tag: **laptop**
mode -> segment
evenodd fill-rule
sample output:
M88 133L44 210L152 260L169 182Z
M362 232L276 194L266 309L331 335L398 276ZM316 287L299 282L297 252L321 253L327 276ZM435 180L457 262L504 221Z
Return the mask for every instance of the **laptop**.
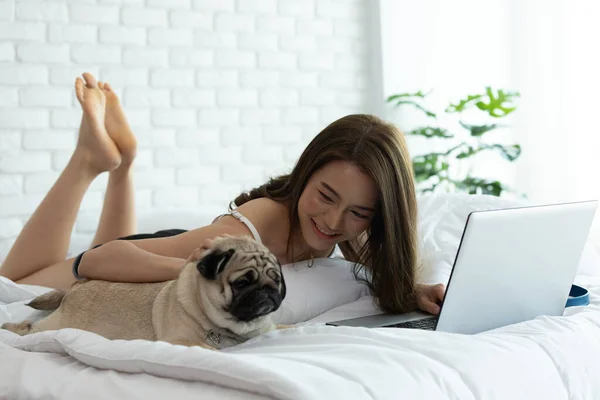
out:
M454 333L473 334L533 319L541 315L558 316L563 314L569 294L591 226L597 205L597 200L579 202L471 212L468 216L438 317L418 311L404 314L382 314L329 322L328 325L347 326L417 328Z

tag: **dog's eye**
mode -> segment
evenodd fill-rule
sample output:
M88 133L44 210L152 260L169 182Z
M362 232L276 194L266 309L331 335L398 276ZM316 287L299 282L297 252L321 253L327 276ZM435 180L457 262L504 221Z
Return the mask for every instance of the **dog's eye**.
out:
M274 270L276 269L271 269L267 271L267 275L277 284L279 284L281 280L281 277L279 273Z
M231 286L235 289L242 289L250 284L250 282L248 279L244 278L240 278L232 283Z

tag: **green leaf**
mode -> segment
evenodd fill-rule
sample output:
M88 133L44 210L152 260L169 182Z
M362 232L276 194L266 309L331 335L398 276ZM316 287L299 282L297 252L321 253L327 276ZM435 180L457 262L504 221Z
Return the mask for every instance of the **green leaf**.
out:
M518 97L520 93L514 92L505 92L502 90L498 90L496 95L490 87L486 87L486 94L489 100L489 102L480 101L475 104L480 110L488 112L489 115L496 118L503 117L507 115L516 109L511 103L514 97ZM504 105L505 101L509 103L508 105Z
M455 136L447 132L449 131L441 128L431 127L421 127L408 132L408 134L413 135L422 136L428 138L436 137L441 138L452 138Z
M479 137L483 135L485 133L494 129L498 128L500 125L496 124L486 125L470 125L466 124L461 121L459 121L460 125L464 127L466 129L470 131L471 136L475 137Z
M416 102L407 100L400 100L396 102L395 107L397 107L401 105L411 105L416 108L424 112L427 116L436 118L436 114L426 109L421 105Z
M420 192L423 193L433 192L439 184L440 183L435 183L437 184L432 184L431 186L424 188L420 189Z
M464 159L472 156L480 152L488 150L497 150L501 153L502 157L506 159L511 162L517 159L521 153L521 149L520 145L514 145L506 146L498 144L489 145L487 144L483 144L476 148L467 144L466 148L459 153L454 157L457 159Z
M400 101L396 102L395 106L398 107L402 105L410 105L414 107L419 110L423 111L428 117L432 117L435 118L436 116L434 112L428 110L417 102L406 100L398 100Z
M466 150L463 151L459 153L454 157L457 159L462 159L470 157L474 155L483 150L481 147L476 149L471 146L467 146Z
M443 156L438 153L431 153L420 156L415 156L412 160L413 168L416 182L420 182L425 181L434 176L440 176L447 175L449 165Z
M452 104L452 103L446 108L445 112L450 113L461 112L465 110L469 104L478 99L482 97L482 95L467 95L469 96L465 99L460 100L458 104Z
M461 142L461 143L449 149L445 152L443 153L439 153L445 156L448 156L456 150L461 148L462 147L463 147L468 144L465 142Z
M487 147L499 150L504 158L511 162L515 160L520 156L521 152L521 146L517 144L511 145L506 146L498 144L494 144Z
M427 93L423 93L422 91L417 91L419 92L411 93L405 93L397 94L389 96L386 100L386 102L391 102L398 99L403 98L412 98L410 97L424 98L431 92Z
M461 181L453 181L457 188L470 194L483 194L488 195L499 196L505 188L498 180L490 181L479 178L469 176Z

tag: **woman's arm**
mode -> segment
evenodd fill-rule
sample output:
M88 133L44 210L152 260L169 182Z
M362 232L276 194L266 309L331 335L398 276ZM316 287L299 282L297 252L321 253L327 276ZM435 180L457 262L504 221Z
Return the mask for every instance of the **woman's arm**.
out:
M141 249L153 253L169 257L186 258L207 239L211 239L224 234L235 236L253 235L247 226L232 216L227 216L208 225L174 236L169 237L135 240L129 241ZM262 238L263 243L269 248L274 236L284 243L287 241L287 209L275 201L265 198L259 198L244 204L236 209L243 215L252 222Z
M175 279L189 256L196 248L203 247L205 240L214 238L223 234L238 236L251 234L246 226L233 218L225 218L210 225L191 231L174 236L154 239L122 240L114 240L94 249L88 251L82 256L77 272L83 278L120 282L157 282Z
M115 240L86 252L81 259L78 269L79 275L85 278L121 282L130 282L134 283L145 282L157 282L175 279L187 260L183 258L169 257L154 254L144 250L125 240Z
M225 234L235 236L252 235L247 226L233 217L224 217L207 226L169 237L132 240L117 240L109 242L95 249L87 251L83 256L79 265L78 274L84 278L123 282L154 282L175 279L186 260L195 249L203 247L206 240ZM280 205L269 199L256 199L245 204L237 209L253 223L263 239L264 245L274 233L270 223L272 219L279 220L279 226L287 214L282 212Z

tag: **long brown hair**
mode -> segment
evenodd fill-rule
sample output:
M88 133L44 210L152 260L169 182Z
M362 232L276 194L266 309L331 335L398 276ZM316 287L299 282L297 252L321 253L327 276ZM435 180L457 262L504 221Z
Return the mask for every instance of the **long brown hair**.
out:
M234 200L235 207L253 199L265 197L287 204L289 209L290 232L286 250L291 254L293 234L299 231L298 204L301 195L311 175L331 161L341 160L353 163L373 179L378 189L378 205L369 229L360 237L353 241L340 242L339 246L346 259L355 263L353 269L355 277L369 286L382 309L389 312L407 312L415 309L415 272L417 260L417 204L411 159L402 133L393 125L371 115L358 114L345 116L333 122L318 134L309 144L300 157L290 174L271 178L266 184L241 194ZM363 274L365 265L369 273Z

